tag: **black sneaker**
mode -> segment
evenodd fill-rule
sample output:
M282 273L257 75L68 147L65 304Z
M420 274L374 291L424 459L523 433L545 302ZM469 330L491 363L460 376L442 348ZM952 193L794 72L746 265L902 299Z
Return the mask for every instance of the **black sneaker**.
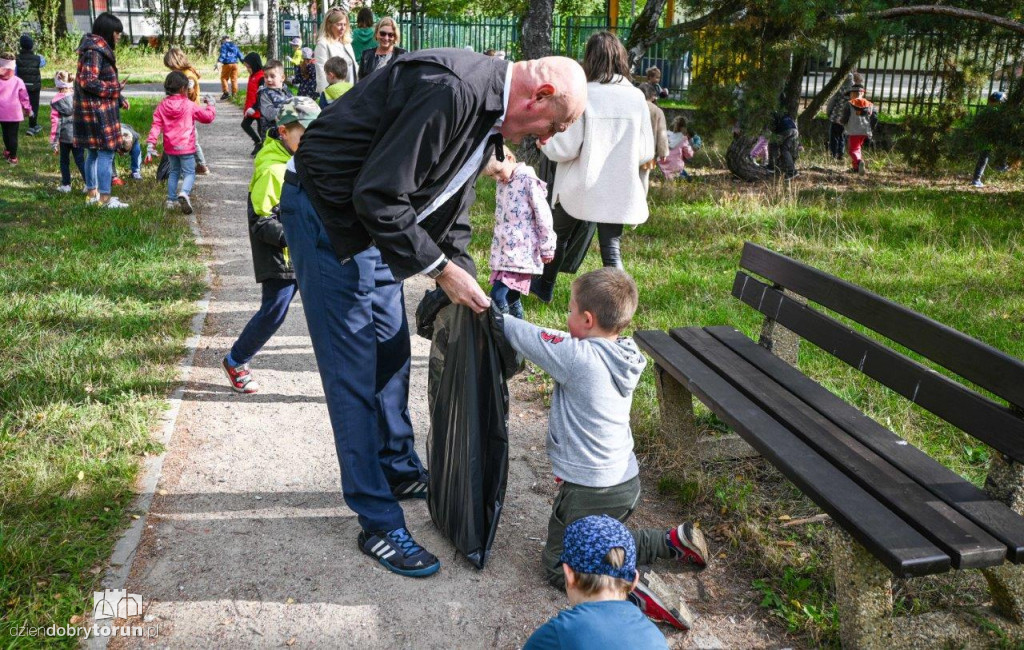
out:
M432 575L440 569L440 560L417 544L405 527L386 532L382 531L373 532L361 531L358 537L359 548L367 555L378 560L385 568L397 574L410 577L424 577Z
M224 101L230 99L231 95L227 92L223 92L220 98L221 101Z
M516 318L520 319L524 319L524 309L521 300L516 300L508 305L508 314Z
M425 476L419 479L403 482L391 487L392 493L398 500L415 499L426 499L428 495L428 478Z

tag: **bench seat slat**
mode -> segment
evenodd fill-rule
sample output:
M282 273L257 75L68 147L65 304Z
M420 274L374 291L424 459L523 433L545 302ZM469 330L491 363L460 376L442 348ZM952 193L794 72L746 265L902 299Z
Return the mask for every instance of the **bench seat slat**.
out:
M733 295L824 350L941 418L1014 459L1024 462L1024 420L1012 413L1005 407L862 334L821 312L802 304L779 291L741 272L737 274L733 289Z
M752 272L851 319L914 351L1018 406L1024 409L1024 362L956 330L851 283L758 245L746 242L741 257L740 266Z
M947 571L951 563L950 557L847 476L830 464L808 445L771 417L728 382L664 332L645 331L634 334L638 345L655 359L656 363L700 399L896 575L902 577L928 575Z
M791 430L825 458L950 555L955 569L977 568L1002 564L1006 555L1006 546L881 457L777 383L774 378L748 362L706 331L697 327L671 330L672 337L682 343L703 362L709 365L767 413Z
M990 497L986 493L843 400L734 328L728 326L704 327L709 333L806 403L892 464L915 479L926 488L982 527L1008 547L1008 559L1018 563L1024 560L1024 519L1003 503Z

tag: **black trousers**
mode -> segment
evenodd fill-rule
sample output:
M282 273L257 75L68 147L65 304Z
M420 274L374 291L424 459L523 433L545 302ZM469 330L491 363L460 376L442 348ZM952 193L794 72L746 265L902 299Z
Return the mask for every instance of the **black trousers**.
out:
M18 141L18 133L21 122L0 122L0 131L2 131L2 137L4 149L8 153L10 157L17 157Z
M34 128L37 126L40 100L40 95L41 89L29 89L28 92L29 99L33 114L29 119L29 128Z
M585 222L576 219L570 215L558 203L552 211L553 221L553 226L556 236L556 251L552 262L545 265L542 275L542 282L553 287L559 272L565 262L567 245L573 232L577 228L586 226ZM597 229L603 265L607 267L622 268L620 247L623 228L622 224L597 223Z
M241 125L242 130L252 139L255 144L259 144L262 140L258 133L253 127L253 123L257 122L257 118L249 117L245 117L242 122Z
M977 161L973 177L973 181L981 181L989 161L990 157L990 150L985 150L981 152Z
M829 151L833 158L838 160L842 159L845 151L844 125L832 122L831 121L828 144Z

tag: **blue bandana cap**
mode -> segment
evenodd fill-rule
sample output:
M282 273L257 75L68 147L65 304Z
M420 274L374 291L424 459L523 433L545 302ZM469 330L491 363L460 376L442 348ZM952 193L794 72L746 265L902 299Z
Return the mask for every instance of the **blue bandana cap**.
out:
M564 534L563 549L560 559L561 563L568 564L575 572L599 575L605 575L631 582L636 578L636 550L634 538L627 528L619 521L607 515L585 517L574 522L567 527ZM604 561L609 551L619 546L624 550L625 560L622 567L616 568Z

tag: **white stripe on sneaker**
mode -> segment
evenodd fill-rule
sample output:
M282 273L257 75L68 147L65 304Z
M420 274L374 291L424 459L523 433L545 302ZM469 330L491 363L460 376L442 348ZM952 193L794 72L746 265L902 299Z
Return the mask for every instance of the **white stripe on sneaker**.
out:
M380 556L382 560L383 559L387 559L394 555L395 555L396 551L392 549L389 552L385 554Z
M408 494L416 489L416 483L410 483L407 487L403 492L403 494Z
M381 540L370 550L373 552L378 554L379 556L380 552L379 549L381 549L381 547L386 545L386 541L382 540Z

